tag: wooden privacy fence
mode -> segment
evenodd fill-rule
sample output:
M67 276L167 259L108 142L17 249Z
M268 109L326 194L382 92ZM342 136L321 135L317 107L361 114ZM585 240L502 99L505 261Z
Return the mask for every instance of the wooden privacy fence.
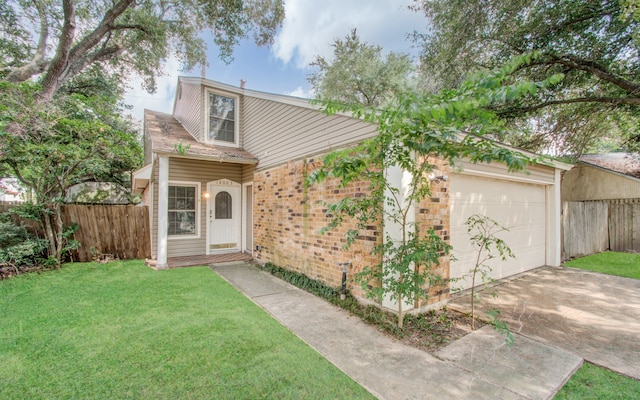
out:
M626 252L640 252L640 199L621 199L615 200L568 202L563 202L563 260L588 255L607 250Z
M76 223L78 227L73 238L81 243L81 247L71 253L73 261L91 261L94 256L108 254L120 259L138 259L150 257L150 233L148 207L144 206L122 205L98 205L70 204L62 206L62 221L66 226ZM0 207L1 212L11 207Z
M72 254L74 260L83 261L90 261L95 254L109 254L120 259L138 259L150 257L150 234L148 208L144 206L122 205L65 205L63 209L63 221L65 225L78 224L78 228L75 234L75 239L81 243L81 247Z

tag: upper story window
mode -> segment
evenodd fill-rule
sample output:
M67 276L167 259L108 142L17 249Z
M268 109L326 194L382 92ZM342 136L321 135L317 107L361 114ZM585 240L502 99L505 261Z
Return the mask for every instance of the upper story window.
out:
M207 141L225 145L238 145L238 138L237 103L237 98L222 95L217 93L209 92L208 97L208 120Z

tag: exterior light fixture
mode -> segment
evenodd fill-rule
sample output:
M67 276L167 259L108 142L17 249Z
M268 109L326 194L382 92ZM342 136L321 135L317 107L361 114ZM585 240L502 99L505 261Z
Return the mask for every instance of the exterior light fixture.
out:
M436 183L445 182L447 181L447 176L445 175L436 176L435 174L431 173L429 176L429 181Z

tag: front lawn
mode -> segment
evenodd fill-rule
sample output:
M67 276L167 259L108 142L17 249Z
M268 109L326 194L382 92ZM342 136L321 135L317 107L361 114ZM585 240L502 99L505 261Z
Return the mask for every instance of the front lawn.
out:
M604 252L592 255L565 262L565 265L576 268L629 278L640 279L640 254L612 252Z
M584 363L582 367L576 372L554 398L554 400L619 400L636 399L640 393L640 381L633 379L594 365L589 363Z
M104 263L68 264L58 271L25 275L0 282L0 399L96 398L211 399L302 398L373 398L370 394L207 268L199 267L154 272L140 261Z

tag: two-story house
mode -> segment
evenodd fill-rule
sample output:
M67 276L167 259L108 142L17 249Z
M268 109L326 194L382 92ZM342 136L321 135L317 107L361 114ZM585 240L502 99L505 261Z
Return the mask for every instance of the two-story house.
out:
M344 115L327 115L317 107L302 99L239 88L205 79L180 77L172 115L145 110L145 166L133 175L133 189L143 193L150 211L152 255L157 268L165 268L181 257L200 257L224 254L237 255L295 270L334 286L339 286L341 274L340 262L351 261L353 271L377 262L371 250L384 236L380 227L374 226L362 234L349 250L343 250L345 228L323 234L318 231L327 224L323 204L344 196L366 195L366 181L341 189L334 181L309 188L304 178L317 167L322 154L376 136L376 126ZM525 173L509 173L504 165L460 163L461 169L451 170L446 162L440 162L432 188L433 196L415 209L415 220L432 227L453 245L456 262L444 257L439 267L443 277L461 277L471 267L474 251L469 242L464 222L470 215L479 213L491 217L509 228L508 243L516 255L516 259L492 264L494 278L502 278L544 265L560 265L560 171L569 167L561 164L531 166Z

